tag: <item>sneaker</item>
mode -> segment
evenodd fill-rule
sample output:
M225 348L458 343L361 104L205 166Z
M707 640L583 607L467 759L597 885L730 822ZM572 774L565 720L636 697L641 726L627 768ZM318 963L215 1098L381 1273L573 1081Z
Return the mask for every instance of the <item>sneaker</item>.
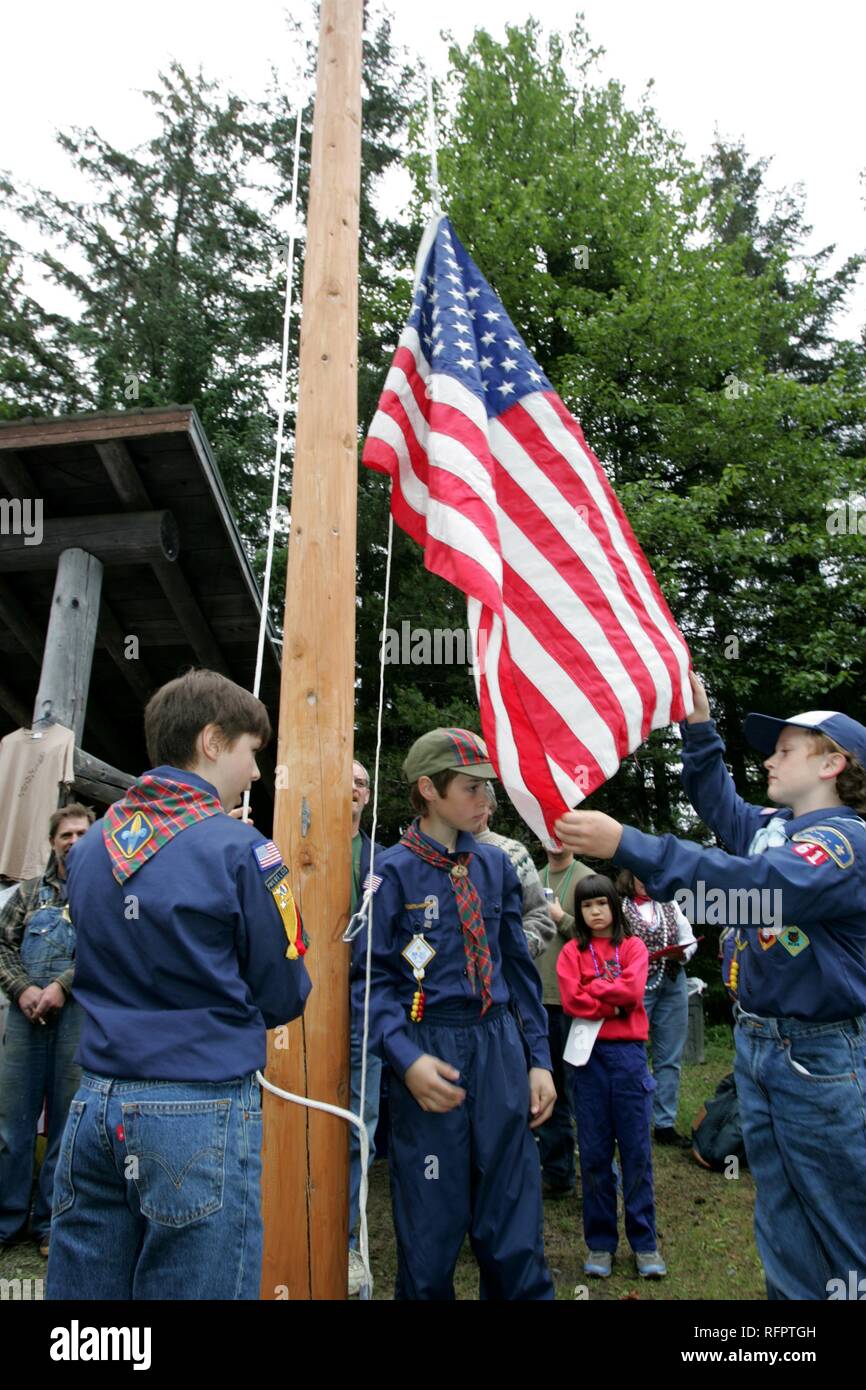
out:
M692 1148L692 1141L679 1134L673 1127L654 1128L653 1138L656 1143L665 1146L673 1146L683 1148Z
M349 1298L358 1295L366 1280L366 1271L359 1251L350 1247L348 1254L348 1292Z
M658 1250L648 1252L634 1252L638 1275L645 1278L660 1278L667 1275L666 1265Z
M604 1278L610 1277L612 1271L613 1253L608 1251L596 1252L590 1251L584 1263L584 1271L586 1275Z

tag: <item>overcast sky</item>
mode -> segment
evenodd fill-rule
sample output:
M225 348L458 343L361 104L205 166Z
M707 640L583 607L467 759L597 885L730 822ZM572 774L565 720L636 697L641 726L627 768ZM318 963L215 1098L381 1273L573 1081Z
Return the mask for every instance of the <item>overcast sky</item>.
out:
M773 157L769 181L775 188L802 181L807 193L807 215L815 230L809 249L836 242L835 265L846 255L866 247L863 67L866 44L866 9L847 0L823 0L820 5L793 0L584 0L582 7L592 42L607 49L600 72L623 81L634 104L649 78L655 78L654 103L665 125L678 131L696 161L708 151L716 129L727 138L743 138L751 154ZM5 9L2 28L5 57L0 95L0 168L66 195L80 190L53 138L57 127L93 125L116 145L132 144L150 134L148 106L138 94L173 57L223 79L240 93L259 94L273 61L290 87L298 61L284 28L284 12L305 13L308 1L286 7L280 0L203 3L199 0L149 0L139 5L118 4L116 0L46 0ZM424 8L415 0L392 3L396 37L429 61L434 72L445 70L446 50L437 33L445 27L464 42L478 26L500 34L506 22L522 22L533 12L547 28L569 29L577 7L553 0L444 0ZM866 276L852 310L836 329L855 337L866 321Z

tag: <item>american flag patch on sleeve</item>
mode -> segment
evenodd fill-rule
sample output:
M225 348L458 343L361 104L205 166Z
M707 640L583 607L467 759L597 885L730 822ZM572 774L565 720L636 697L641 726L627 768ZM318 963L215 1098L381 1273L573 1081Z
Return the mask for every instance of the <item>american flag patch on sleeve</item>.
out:
M261 871L265 872L274 867L283 864L281 853L273 841L269 840L259 845L254 847L254 854Z

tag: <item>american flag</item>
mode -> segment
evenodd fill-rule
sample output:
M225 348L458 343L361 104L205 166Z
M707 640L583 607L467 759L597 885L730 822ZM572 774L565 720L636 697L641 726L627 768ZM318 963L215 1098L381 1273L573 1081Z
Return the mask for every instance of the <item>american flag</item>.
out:
M418 252L415 298L364 448L363 463L391 476L393 518L424 548L425 566L466 593L482 731L502 783L523 819L545 843L551 843L553 821L617 772L621 759L645 740L650 730L683 718L691 706L688 649L601 465L492 290L443 216L430 224Z

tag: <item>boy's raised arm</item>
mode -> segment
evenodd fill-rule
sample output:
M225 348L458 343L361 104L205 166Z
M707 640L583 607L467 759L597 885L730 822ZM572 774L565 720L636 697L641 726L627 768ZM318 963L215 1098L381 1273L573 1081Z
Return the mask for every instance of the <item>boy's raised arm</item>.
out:
M745 854L762 818L762 808L748 804L738 795L732 778L724 762L725 746L711 718L706 692L698 677L690 673L695 702L694 711L681 726L683 737L682 762L682 782L691 803L701 818L734 854Z

